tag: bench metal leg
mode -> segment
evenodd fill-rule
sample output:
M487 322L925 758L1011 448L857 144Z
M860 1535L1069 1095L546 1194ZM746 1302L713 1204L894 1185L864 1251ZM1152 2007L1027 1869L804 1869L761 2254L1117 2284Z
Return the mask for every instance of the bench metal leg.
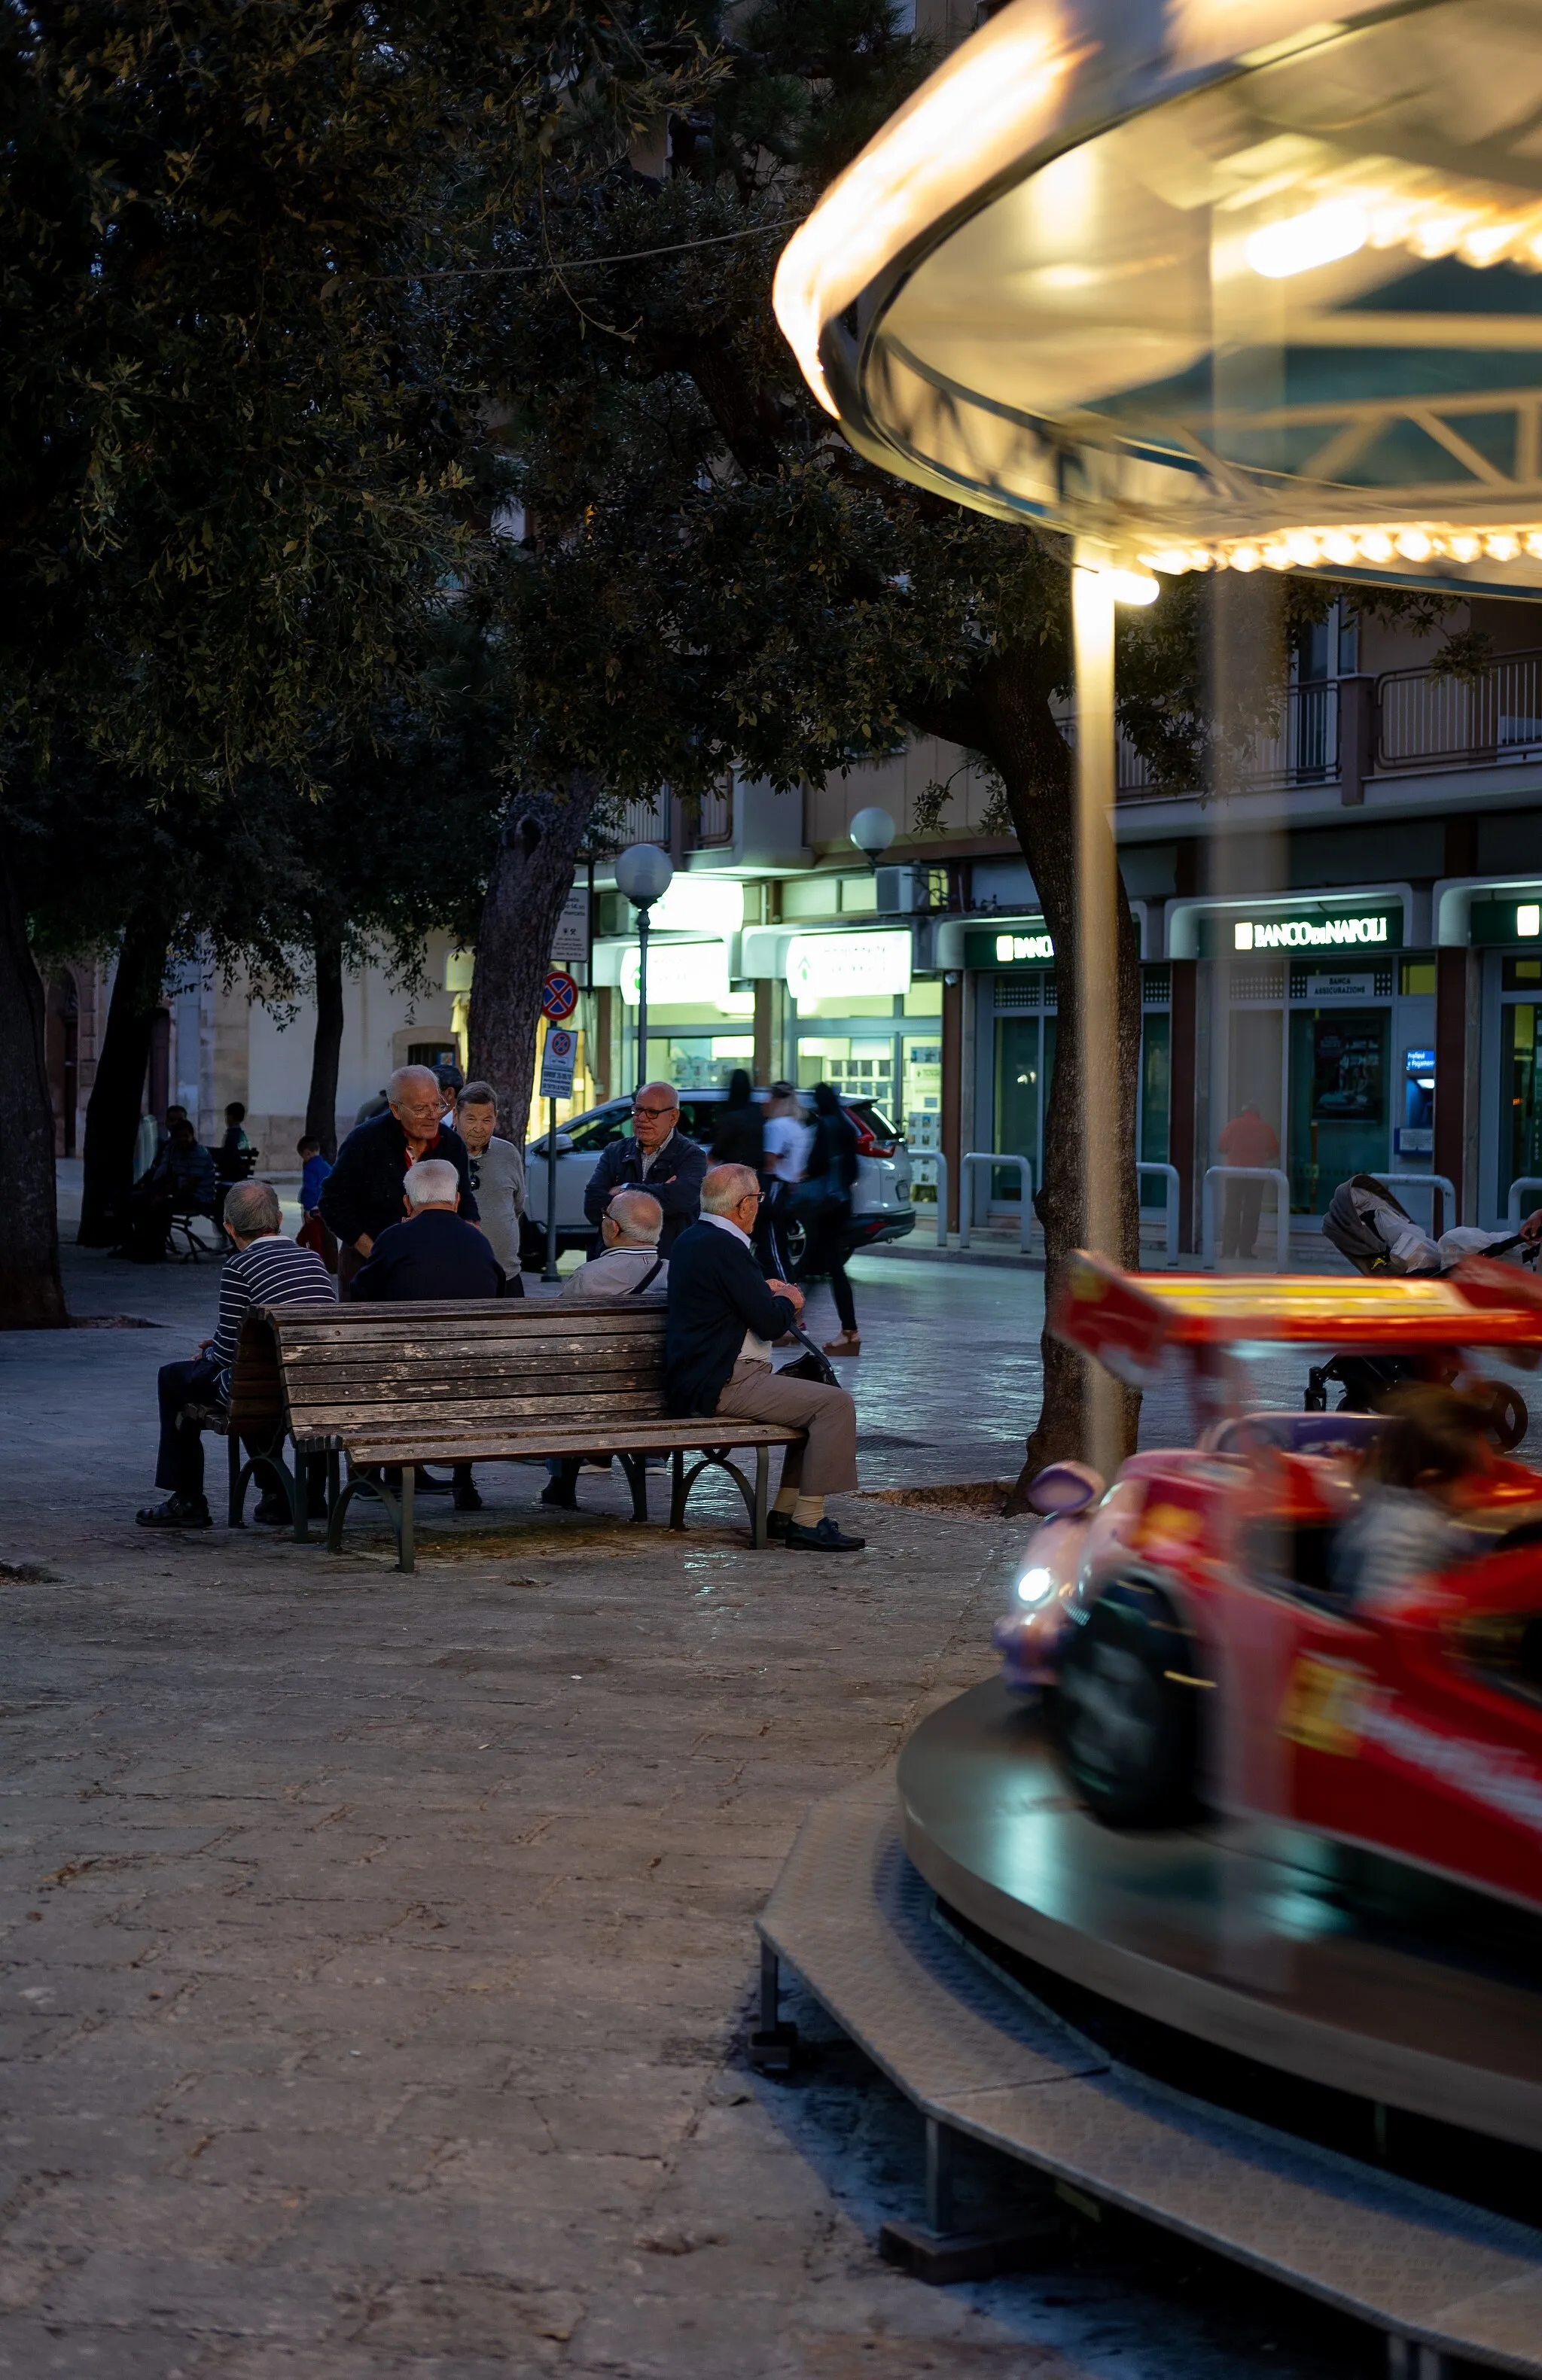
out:
M239 1434L231 1429L226 1436L228 1492L227 1524L232 1528L243 1526L246 1481L242 1472L241 1447Z
M925 2192L927 2227L936 2235L951 2232L954 2223L953 2152L954 2137L949 2128L932 2116L925 2117Z
M627 1479L632 1500L632 1518L635 1523L645 1524L648 1519L646 1472L646 1459L644 1454L622 1452L618 1457Z
M399 1516L398 1526L398 1570L407 1573L414 1572L415 1567L414 1521L415 1467L409 1463L404 1463L401 1470Z
M1451 2368L1450 2360L1438 2350L1390 2334L1387 2340L1389 2380L1447 2380Z
M674 1531L683 1531L685 1524L685 1504L688 1491L685 1479L685 1458L683 1450L677 1448L671 1455L671 1483L668 1527Z
M753 1506L752 1515L752 1539L753 1549L765 1549L768 1541L768 1486L770 1448L763 1443L755 1449L755 1484Z
M755 1448L755 1480L753 1487L744 1471L731 1460L731 1447L707 1448L687 1472L682 1453L677 1456L678 1468L672 1491L670 1526L684 1528L686 1504L691 1488L704 1471L716 1467L727 1472L739 1488L751 1524L752 1543L758 1549L767 1545L767 1509L770 1447L763 1444Z
M331 1502L327 1518L325 1543L329 1552L337 1553L342 1549L343 1529L349 1506L355 1498L381 1503L398 1542L398 1567L411 1569L410 1497L415 1476L410 1466L404 1468L399 1496L386 1486L383 1475L372 1475L362 1471L354 1471ZM407 1512L407 1560L402 1561L404 1504Z

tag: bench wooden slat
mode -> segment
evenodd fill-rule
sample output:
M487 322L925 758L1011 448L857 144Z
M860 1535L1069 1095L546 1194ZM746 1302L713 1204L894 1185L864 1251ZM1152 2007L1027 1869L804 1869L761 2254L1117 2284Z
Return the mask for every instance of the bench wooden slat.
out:
M729 1449L800 1442L804 1432L779 1425L726 1418L700 1423L638 1424L602 1430L535 1431L481 1437L457 1431L437 1439L417 1431L401 1437L349 1435L349 1451L355 1463L372 1465L449 1461L469 1462L604 1451L644 1452L723 1447Z
M506 1370L497 1366L471 1370L389 1366L367 1367L361 1365L333 1367L323 1375L310 1374L289 1380L290 1402L295 1405L352 1401L355 1397L384 1398L410 1404L453 1403L489 1395L538 1395L558 1399L578 1395L604 1396L637 1386L658 1386L665 1378L664 1364L647 1360L589 1373L571 1366L549 1374L538 1369Z
M630 1331L663 1331L666 1315L661 1305L638 1303L618 1314L615 1305L601 1307L519 1301L469 1302L436 1308L428 1305L366 1306L349 1305L330 1308L295 1306L258 1309L269 1318L287 1355L328 1342L373 1338L387 1339L438 1338L443 1323L454 1323L456 1335L469 1338L566 1335L578 1340L612 1339Z
M557 1410L548 1397L485 1397L475 1404L421 1406L386 1402L376 1404L292 1404L295 1429L320 1430L330 1438L342 1438L358 1430L390 1430L404 1436L411 1430L476 1430L493 1426L534 1426L544 1415L554 1428L606 1430L613 1421L642 1421L665 1415L663 1388L637 1388L622 1397L568 1397Z
M630 1342L590 1358L511 1355L500 1350L487 1355L441 1346L429 1348L413 1360L399 1360L397 1354L373 1355L365 1351L337 1352L335 1360L288 1366L290 1398L331 1394L336 1385L358 1378L399 1383L416 1390L420 1384L434 1384L438 1392L450 1395L489 1381L527 1380L548 1385L555 1393L588 1379L606 1381L630 1377L663 1377L664 1352ZM276 1367L271 1377L274 1387L279 1382Z

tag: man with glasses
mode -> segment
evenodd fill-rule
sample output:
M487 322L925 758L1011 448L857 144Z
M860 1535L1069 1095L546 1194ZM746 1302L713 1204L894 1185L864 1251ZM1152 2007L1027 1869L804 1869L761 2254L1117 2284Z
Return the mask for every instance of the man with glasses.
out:
M664 1217L657 1252L667 1258L679 1234L696 1220L708 1160L705 1151L679 1130L679 1104L673 1086L655 1081L642 1086L633 1097L631 1135L618 1138L606 1148L585 1190L584 1206L587 1218L598 1229L618 1190L644 1188L659 1204ZM591 1254L598 1255L602 1243L597 1236Z

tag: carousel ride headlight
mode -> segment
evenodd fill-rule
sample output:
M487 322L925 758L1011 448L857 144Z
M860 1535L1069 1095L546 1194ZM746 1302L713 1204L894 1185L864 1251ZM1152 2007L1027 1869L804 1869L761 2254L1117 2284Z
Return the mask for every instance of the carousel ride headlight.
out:
M1039 1604L1047 1599L1054 1591L1055 1580L1053 1572L1046 1567L1036 1566L1026 1570L1018 1583L1017 1594L1020 1600L1030 1605Z

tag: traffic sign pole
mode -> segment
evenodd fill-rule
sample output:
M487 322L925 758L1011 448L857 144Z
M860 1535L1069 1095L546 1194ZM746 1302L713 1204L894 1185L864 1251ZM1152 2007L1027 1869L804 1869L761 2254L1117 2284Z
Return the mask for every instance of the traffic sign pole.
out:
M545 1263L542 1277L544 1282L554 1282L559 1279L557 1260L557 1173L556 1098L548 1099L547 1158L547 1208Z

